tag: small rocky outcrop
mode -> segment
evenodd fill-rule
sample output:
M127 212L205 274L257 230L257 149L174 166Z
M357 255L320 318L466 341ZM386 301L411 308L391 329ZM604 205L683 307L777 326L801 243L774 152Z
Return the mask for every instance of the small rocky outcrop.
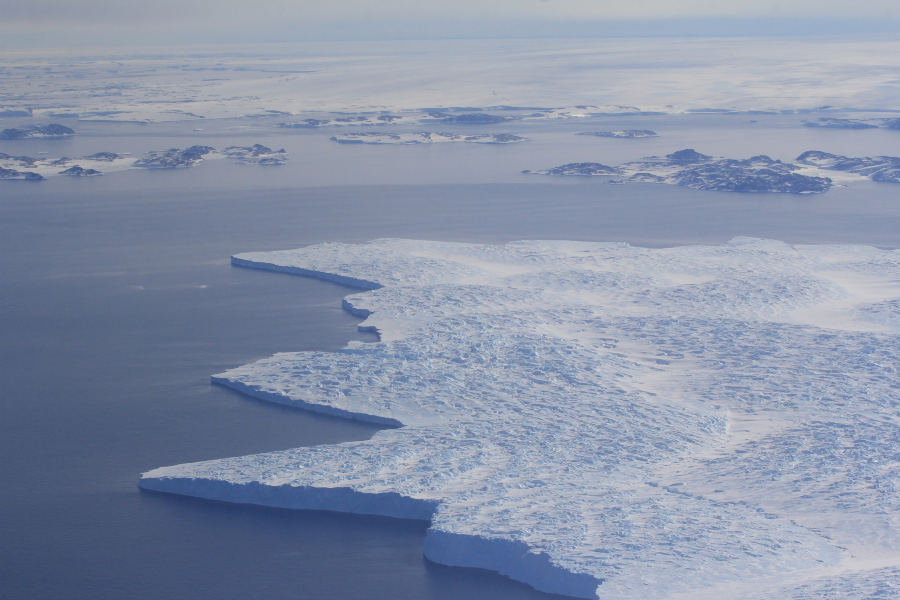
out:
M228 157L236 160L242 164L281 165L286 163L286 149L273 150L261 144L255 144L250 147L241 147L233 146L225 148L222 152Z
M91 155L85 157L85 159L94 160L94 161L111 162L121 157L118 154L110 152L98 152Z
M97 170L93 169L85 169L78 165L75 165L58 173L61 175L83 177L101 176L103 173Z
M22 166L34 166L38 159L28 156L14 156L3 153L0 153L0 160L9 160L18 162Z
M538 171L524 170L523 173L538 174L542 174L554 176L586 176L609 175L618 175L624 172L620 169L599 163L587 162L581 163L570 163L546 170Z

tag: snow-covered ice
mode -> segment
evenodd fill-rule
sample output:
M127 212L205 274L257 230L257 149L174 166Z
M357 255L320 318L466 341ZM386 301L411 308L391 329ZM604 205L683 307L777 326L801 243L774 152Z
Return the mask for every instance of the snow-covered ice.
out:
M21 49L0 49L0 94L6 93L3 107L17 114L32 111L36 118L77 117L87 121L160 122L269 117L288 124L304 122L305 117L349 126L361 115L368 126L380 122L375 114L425 108L478 107L535 107L539 119L697 111L784 111L820 109L876 109L889 111L871 116L893 116L898 103L895 68L898 40L804 36L799 38L639 38L459 40L275 44L180 48L167 47L158 53L105 56L67 54L38 58Z
M586 598L637 599L896 598L899 568L900 384L900 251L858 246L792 246L777 241L737 238L724 245L647 249L620 243L525 241L497 246L389 239L359 245L323 244L296 250L237 255L234 264L330 279L368 290L346 297L344 306L381 334L378 343L350 342L342 351L283 353L215 376L213 380L265 400L399 427L381 431L368 441L295 449L160 468L142 475L142 488L237 502L430 519L425 555L439 563L494 569L542 590Z

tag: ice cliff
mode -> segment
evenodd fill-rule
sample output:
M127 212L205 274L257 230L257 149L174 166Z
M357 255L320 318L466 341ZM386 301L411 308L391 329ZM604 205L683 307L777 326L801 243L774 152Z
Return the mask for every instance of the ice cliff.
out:
M498 246L387 239L360 245L322 244L297 250L237 255L234 264L334 280L369 290L347 297L344 306L381 334L379 343L351 343L339 352L284 353L216 375L213 380L259 398L326 413L391 425L368 441L295 449L160 468L142 475L141 488L234 502L430 519L425 555L440 563L493 569L542 590L584 598L625 599L869 597L872 589L896 589L900 579L900 537L898 533L900 434L900 336L900 252L857 246L791 246L777 241L737 238L724 245L649 249L618 243L527 241Z

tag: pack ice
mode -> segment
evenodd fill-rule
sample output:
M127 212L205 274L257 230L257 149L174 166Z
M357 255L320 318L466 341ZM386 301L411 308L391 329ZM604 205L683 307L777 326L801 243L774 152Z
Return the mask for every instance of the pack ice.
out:
M358 245L322 244L296 250L235 255L233 264L328 279L368 290L346 297L344 306L381 334L378 343L352 342L338 352L283 353L215 376L213 380L258 398L315 411L391 425L368 441L296 449L160 468L144 474L140 486L147 489L241 503L374 514L430 520L424 554L434 562L496 570L541 590L578 597L607 599L716 598L895 598L900 590L898 362L900 323L900 252L860 246L791 246L777 241L737 238L723 245L648 249L615 242L523 241L498 246L388 239Z

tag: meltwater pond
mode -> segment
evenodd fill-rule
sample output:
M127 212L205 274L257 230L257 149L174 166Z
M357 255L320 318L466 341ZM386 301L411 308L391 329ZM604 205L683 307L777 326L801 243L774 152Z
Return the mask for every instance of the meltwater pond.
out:
M194 170L162 173L131 171L89 180L55 179L43 182L3 182L0 198L0 319L3 395L0 429L2 504L0 574L5 598L87 599L150 598L394 599L551 598L495 574L430 565L420 554L426 523L325 513L266 510L138 492L137 475L158 466L369 437L376 427L265 404L208 384L209 375L281 351L337 349L351 339L372 339L355 331L356 319L340 310L340 298L351 290L326 282L231 268L228 255L246 251L290 248L321 241L359 242L385 236L489 243L525 239L621 240L644 245L721 243L736 235L771 237L794 243L844 242L900 247L900 190L885 183L839 188L819 197L724 194L653 185L609 186L593 181L509 184L374 186L303 188L269 186L261 175L243 183L216 179L229 165L211 163Z

